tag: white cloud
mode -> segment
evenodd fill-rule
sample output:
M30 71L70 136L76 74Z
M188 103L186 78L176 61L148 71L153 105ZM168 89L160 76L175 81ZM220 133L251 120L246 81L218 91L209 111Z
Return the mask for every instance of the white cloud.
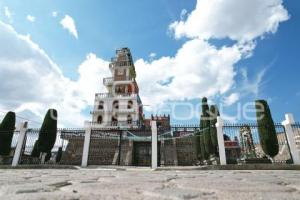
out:
M233 93L227 97L226 96L223 100L223 102L225 106L229 106L235 103L239 100L240 96L240 94L238 93Z
M13 14L12 13L6 5L4 8L4 15L10 20L12 20L12 16Z
M26 18L27 20L31 22L35 22L36 18L35 17L31 15L27 15Z
M58 14L56 11L53 11L52 13L52 17L56 18Z
M77 39L78 39L78 35L76 27L75 22L72 17L68 16L70 15L65 15L63 19L60 22L60 23L63 27L64 29L68 30L70 34L71 34Z
M30 116L30 120L41 121L47 109L52 107L57 109L59 113L59 121L61 125L72 127L72 126L79 127L83 125L83 121L89 119L89 116L86 116L81 112L90 105L93 105L94 93L104 89L100 87L99 80L99 75L108 76L108 63L98 58L93 54L89 54L82 64L78 67L79 81L72 81L64 76L59 68L47 55L44 51L27 36L20 35L9 25L5 24L0 21L0 31L1 33L0 42L0 76L2 83L0 86L0 92L1 96L0 103L1 110L15 110L20 116Z
M156 57L156 53L153 52L149 54L149 58L152 59L154 59Z
M248 73L246 68L242 68L241 71L242 77L241 86L240 84L239 90L243 92L245 94L249 94L249 93L253 94L257 97L259 95L260 89L263 85L264 83L264 79L263 79L266 73L268 68L265 68L258 72L253 80L249 80Z
M184 20L187 14L188 13L186 9L184 9L181 11L180 18L182 20Z
M155 106L168 100L179 100L199 98L205 96L210 97L217 94L223 94L231 88L234 82L234 78L235 74L234 69L234 64L240 60L243 56L243 54L237 46L225 47L218 49L207 42L199 39L195 39L187 42L180 48L174 57L163 57L148 63L142 59L136 60L137 80L141 89L140 91L142 98L144 104Z
M197 38L206 39L215 38L219 39L228 38L241 42L250 41L267 33L276 33L279 23L288 20L289 16L287 10L283 7L282 0L225 0L198 0L196 8L188 17L187 19L173 22L169 27L174 33L176 38L180 38L185 36L189 38Z

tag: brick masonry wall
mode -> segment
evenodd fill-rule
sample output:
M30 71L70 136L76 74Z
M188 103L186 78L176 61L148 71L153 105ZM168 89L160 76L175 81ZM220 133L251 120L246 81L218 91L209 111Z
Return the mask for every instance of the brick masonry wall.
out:
M187 138L174 139L166 140L162 142L159 142L160 148L159 147L160 156L161 160L160 161L163 166L172 166L176 165L183 166L190 166L195 165L197 161L196 154L196 148L195 141L194 137L185 137ZM111 165L118 164L117 160L119 151L119 139L97 138L91 138L88 161L88 165ZM65 152L63 152L61 163L63 164L80 165L82 157L83 147L84 138L79 138L69 139ZM124 166L133 165L134 151L134 142L127 140L122 140L121 151L121 155L120 164ZM150 141L148 145L151 145ZM148 161L151 163L151 160Z
M177 155L178 165L181 166L191 166L196 165L197 161L195 137L191 136L192 137L187 137L176 139L176 145Z
M91 138L90 144L88 161L88 165L111 165L113 164L113 160L115 156L116 152L118 152L118 148L119 146L118 141L120 140L116 139L109 139L103 138L105 139L95 138Z
M60 162L61 164L72 165L80 165L82 160L83 147L84 139L83 137L73 137L75 138L70 138L66 141L68 141L68 143L65 150L62 155L62 158Z

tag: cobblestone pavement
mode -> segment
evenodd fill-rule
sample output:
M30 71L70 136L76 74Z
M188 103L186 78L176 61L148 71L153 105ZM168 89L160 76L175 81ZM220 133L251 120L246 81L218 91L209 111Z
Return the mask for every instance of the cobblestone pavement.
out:
M300 199L300 171L201 171L197 170L181 171L152 171L144 169L135 169L128 171L96 169L66 170L43 169L37 170L17 170L8 169L4 170L0 170L0 200L17 199L24 200L47 199L51 200L60 199L80 200L89 199L150 199L220 199L290 199Z

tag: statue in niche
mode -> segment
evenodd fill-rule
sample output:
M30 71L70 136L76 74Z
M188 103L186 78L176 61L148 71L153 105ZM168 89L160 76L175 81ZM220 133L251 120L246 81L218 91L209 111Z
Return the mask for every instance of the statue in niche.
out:
M256 154L255 147L251 131L251 128L247 125L246 125L240 128L240 140L241 146L242 156L244 159L255 158L256 158Z

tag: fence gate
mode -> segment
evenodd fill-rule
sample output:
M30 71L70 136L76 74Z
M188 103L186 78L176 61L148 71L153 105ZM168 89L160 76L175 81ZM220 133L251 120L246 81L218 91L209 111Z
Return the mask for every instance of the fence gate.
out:
M258 129L261 128L268 130L268 127L260 127L256 124L225 124L223 127L224 139L226 155L227 164L236 164L240 162L249 164L264 163L271 163L271 159L267 157L260 139ZM278 147L275 143L273 150L274 157L273 158L273 162L278 163L292 163L292 159L288 143L284 126L280 124L275 124L276 133L278 142Z

